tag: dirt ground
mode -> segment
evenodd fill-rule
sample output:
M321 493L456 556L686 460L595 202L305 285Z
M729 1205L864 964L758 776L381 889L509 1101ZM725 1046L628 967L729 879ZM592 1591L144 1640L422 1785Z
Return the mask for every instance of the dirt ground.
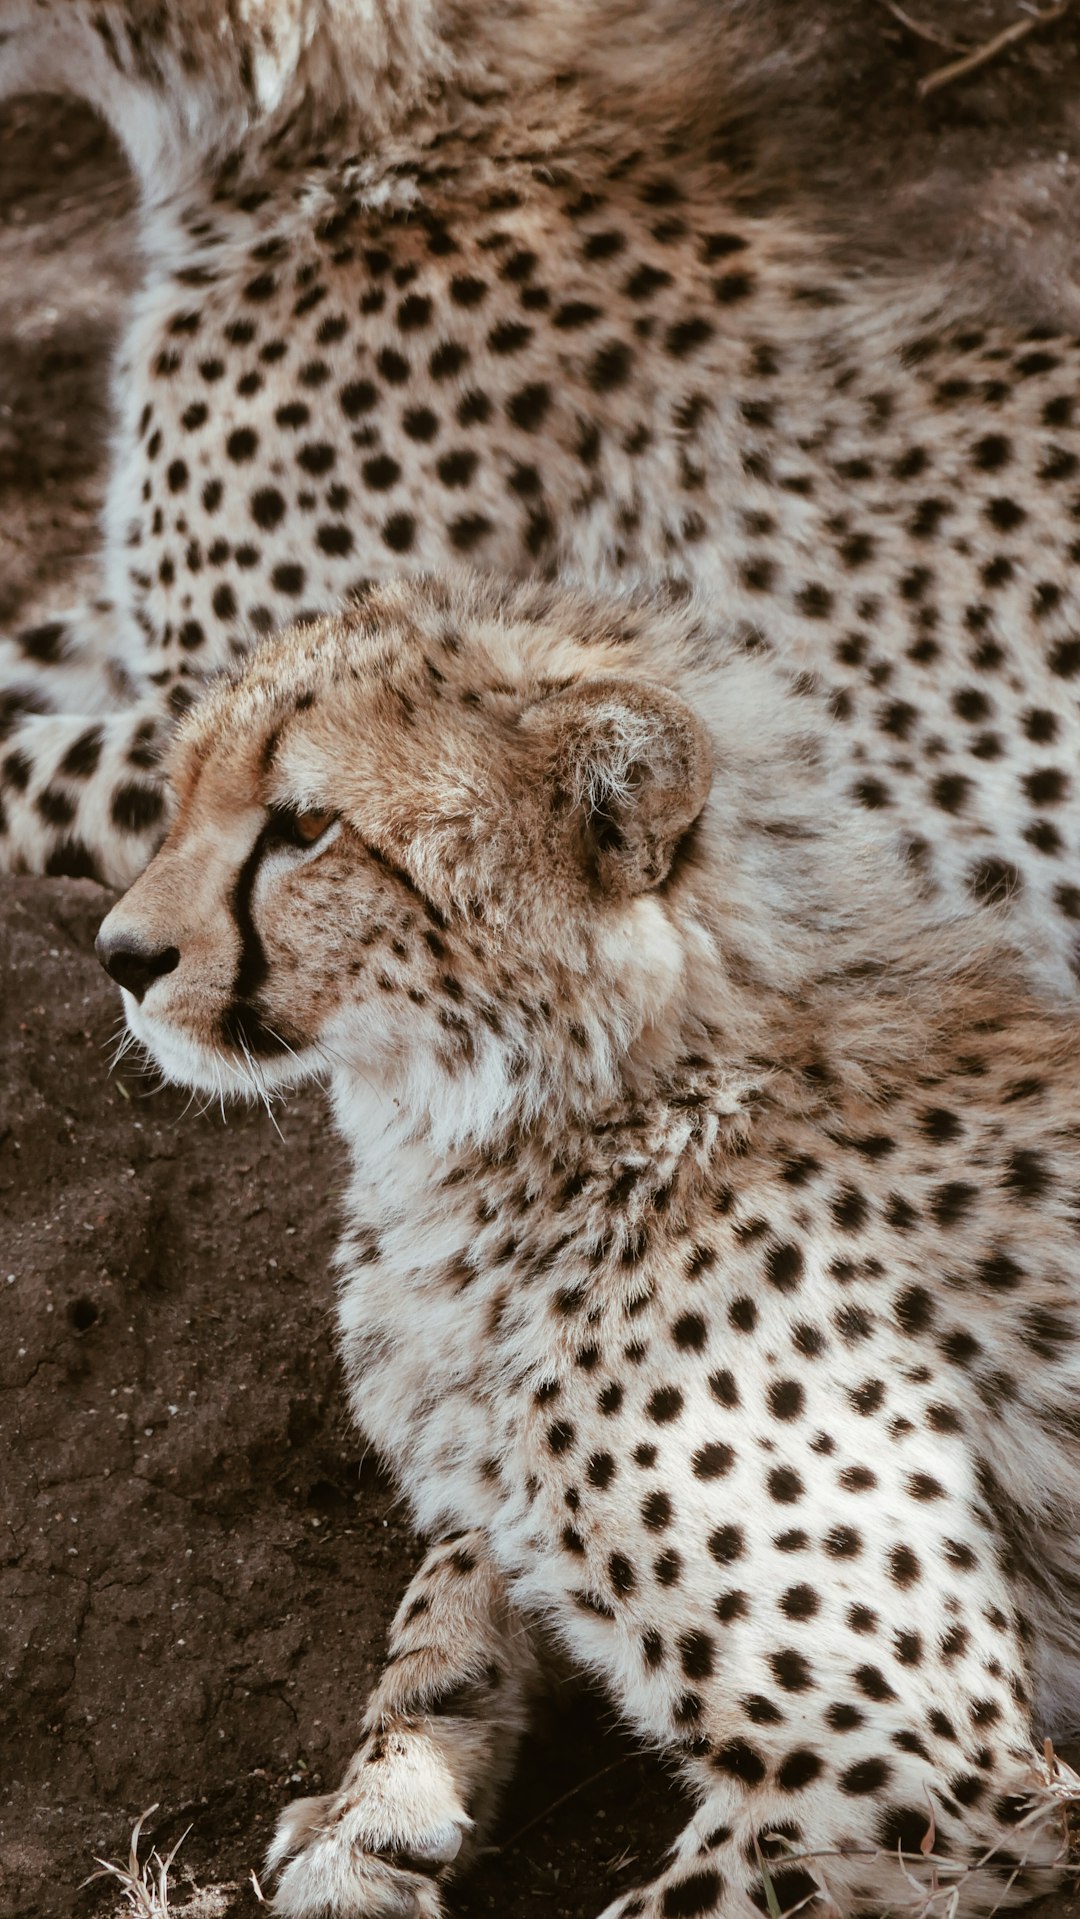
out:
M109 898L90 883L15 880L0 900L0 1456L3 1460L0 1913L19 1919L96 1919L121 1909L107 1885L77 1890L96 1853L122 1858L134 1818L156 1800L147 1831L162 1850L192 1827L174 1870L174 1911L203 1919L258 1913L251 1879L279 1807L295 1793L331 1787L346 1757L389 1616L418 1552L384 1475L347 1426L332 1348L328 1267L341 1158L314 1096L292 1101L277 1134L261 1115L199 1113L147 1083L128 1059L108 1077L117 997L94 963L91 941ZM1080 327L1080 7L974 77L920 104L915 81L950 56L909 30L881 0L761 0L761 40L772 50L754 109L732 113L731 158L737 191L825 214L851 254L948 259L996 309ZM135 275L130 190L117 152L89 113L58 101L17 100L0 110L0 620L30 618L89 579L103 476L109 350ZM458 1919L592 1919L618 1888L643 1877L681 1821L676 1789L657 1762L635 1755L603 1700L562 1699L529 1746L493 1849L451 1901ZM911 0L910 12L942 32L979 40L1019 15L1013 0ZM1058 1899L1055 1919L1076 1919L1080 1906Z

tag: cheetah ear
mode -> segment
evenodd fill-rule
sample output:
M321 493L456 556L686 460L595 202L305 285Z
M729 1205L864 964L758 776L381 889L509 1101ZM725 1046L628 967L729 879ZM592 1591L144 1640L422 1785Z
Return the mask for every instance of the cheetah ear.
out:
M587 865L599 888L610 897L632 896L660 886L670 871L679 843L700 814L712 785L712 749L703 723L679 697L651 682L601 677L578 682L543 699L522 715L522 724L543 742L546 778L553 816L575 814Z

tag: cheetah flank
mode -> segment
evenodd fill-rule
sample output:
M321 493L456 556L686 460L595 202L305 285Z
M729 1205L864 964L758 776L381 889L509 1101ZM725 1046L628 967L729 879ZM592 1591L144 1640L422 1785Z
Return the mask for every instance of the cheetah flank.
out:
M848 791L886 816L943 900L1008 901L1035 962L1058 987L1075 991L1080 891L1078 518L1080 486L1075 410L1077 341L949 317L940 290L839 274L821 237L738 212L715 129L726 70L752 59L727 10L667 0L532 0L508 10L465 0L249 0L242 8L110 0L0 0L0 88L70 88L94 102L125 145L140 186L144 276L117 360L115 454L104 525L104 604L36 625L0 649L7 743L0 755L0 858L9 867L131 881L165 829L156 759L170 713L256 636L345 602L371 580L461 562L507 576L568 570L595 585L674 577L701 589L813 679L846 744Z
M1076 1021L1030 1000L980 924L934 915L836 767L814 702L699 610L457 580L378 587L361 608L270 641L186 721L175 755L176 819L164 847L102 927L100 957L125 990L129 1024L171 1080L236 1093L325 1076L351 1158L338 1321L356 1419L393 1466L431 1551L405 1596L341 1791L291 1807L272 1846L280 1915L440 1914L443 1882L482 1832L538 1677L537 1628L599 1678L641 1737L679 1758L697 1810L656 1881L610 1906L607 1919L793 1910L987 1913L1049 1889L1065 1858L1065 1809L1080 1782L1043 1752L1042 1737L1080 1717L1077 1388L1080 1239Z

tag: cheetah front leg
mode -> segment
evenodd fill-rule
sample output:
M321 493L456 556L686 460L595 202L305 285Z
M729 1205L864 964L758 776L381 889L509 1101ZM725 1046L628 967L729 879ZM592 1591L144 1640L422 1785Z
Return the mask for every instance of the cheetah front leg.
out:
M510 1770L540 1669L528 1625L509 1603L501 1576L492 1565L483 1531L476 1530L442 1541L429 1552L404 1597L390 1632L388 1660L364 1715L364 1738L335 1794L294 1802L282 1816L268 1855L268 1868L281 1873L272 1910L291 1919L360 1919L360 1915L399 1914L411 1919L440 1919L440 1885L464 1860L491 1817L501 1787Z

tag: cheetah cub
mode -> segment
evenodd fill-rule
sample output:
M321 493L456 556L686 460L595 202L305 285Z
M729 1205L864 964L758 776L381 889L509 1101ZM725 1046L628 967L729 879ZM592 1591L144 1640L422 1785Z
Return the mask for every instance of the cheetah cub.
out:
M971 925L934 917L874 825L843 793L814 704L698 609L454 579L382 586L359 608L270 641L186 721L174 758L175 823L157 858L105 921L98 946L137 1034L171 1081L240 1094L325 1078L351 1160L340 1261L340 1336L357 1422L392 1464L431 1552L405 1595L341 1790L288 1809L271 1848L279 1915L442 1914L447 1882L487 1824L537 1677L539 1629L600 1680L644 1739L678 1756L697 1810L654 1881L608 1906L608 1919L792 1911L989 1913L1051 1889L1066 1857L1065 1813L1080 1784L1042 1739L1080 1721L1079 1155L1076 1021L1028 998L1014 962Z

